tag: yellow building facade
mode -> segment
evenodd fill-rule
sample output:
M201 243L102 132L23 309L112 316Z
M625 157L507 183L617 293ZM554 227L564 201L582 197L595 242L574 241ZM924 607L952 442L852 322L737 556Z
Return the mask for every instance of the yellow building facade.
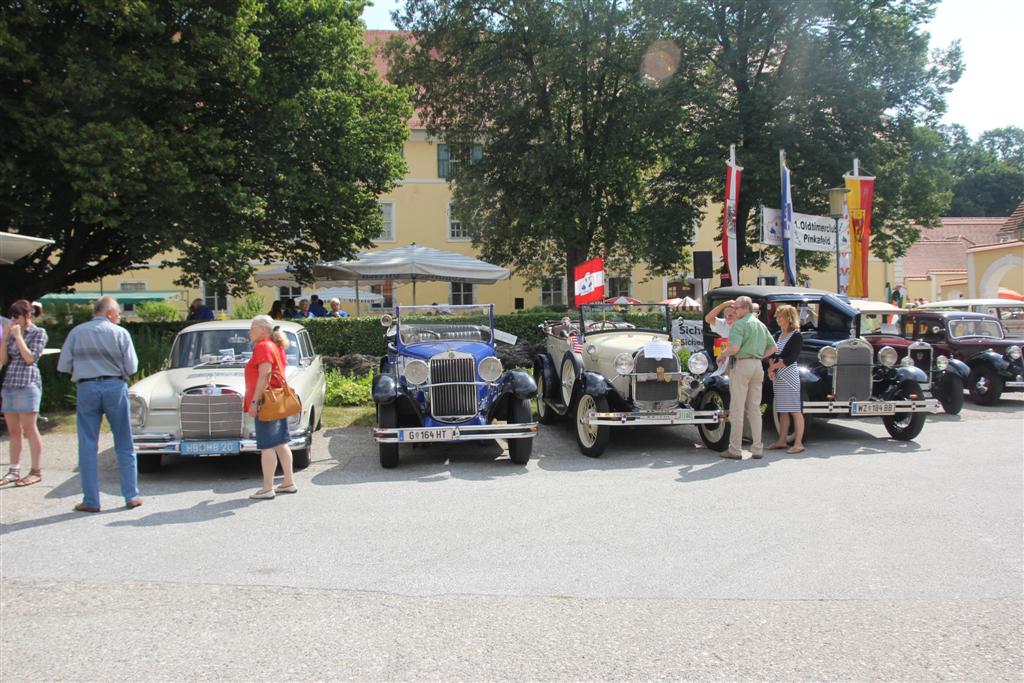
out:
M376 243L377 249L387 249L412 243L473 256L479 256L459 223L450 214L451 189L447 176L456 162L442 141L429 139L424 130L413 129L403 148L408 168L407 175L390 194L379 197L386 229ZM541 283L530 283L514 275L512 279L491 285L475 285L441 282L418 282L416 290L416 304L493 303L500 313L566 303L566 278L557 278ZM180 272L173 268L160 268L159 263L166 257L158 257L135 270L76 287L79 292L103 292L107 294L137 290L180 291L175 300L183 312L193 298L203 298L212 309L230 316L236 303L231 297L205 287L186 289L173 284ZM682 272L674 277L650 276L641 264L630 273L606 273L606 295L624 294L646 302L655 302L675 296L700 296L703 289L719 286L719 277L702 282L694 280L691 272ZM715 240L721 226L721 204L710 204L697 231L693 250L712 251L716 272L722 265L721 246ZM386 297L384 302L370 307L364 301L361 310L364 314L393 305L413 303L412 285L396 283L392 285L375 285L374 290ZM896 282L897 268L872 258L869 267L869 284L872 298L883 298L885 282ZM268 312L273 301L281 297L304 298L328 285L297 288L255 287ZM772 268L743 268L740 280L743 284L781 283L783 274ZM835 269L831 267L825 271L804 273L811 287L835 290ZM355 302L343 302L343 308L351 314L356 312Z

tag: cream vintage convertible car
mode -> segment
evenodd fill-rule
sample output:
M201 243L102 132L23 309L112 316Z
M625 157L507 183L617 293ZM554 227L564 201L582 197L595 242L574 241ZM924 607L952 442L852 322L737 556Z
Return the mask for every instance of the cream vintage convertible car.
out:
M129 391L133 437L140 471L151 472L159 469L163 455L173 454L189 457L204 457L257 452L253 418L243 414L244 367L251 354L248 319L204 322L186 327L176 336L165 369L134 384ZM315 353L307 330L299 323L280 321L280 326L289 339L287 381L300 398L303 411L289 420L294 465L298 469L308 466L313 432L320 428L326 388L326 380L321 357Z

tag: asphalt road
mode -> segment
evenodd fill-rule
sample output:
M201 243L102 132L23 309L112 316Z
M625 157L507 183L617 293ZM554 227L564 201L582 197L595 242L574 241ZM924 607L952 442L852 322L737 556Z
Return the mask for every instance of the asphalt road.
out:
M734 462L706 452L692 428L617 430L605 455L595 461L579 454L567 425L542 429L528 467L514 466L497 446L455 445L408 450L398 470L380 470L369 429L327 430L317 439L311 467L297 476L299 494L257 503L246 497L258 487L258 464L248 458L172 459L159 474L141 476L142 508L123 510L110 448L103 454L103 514L86 515L69 511L80 498L73 436L47 436L43 484L0 492L0 681L141 679L146 680L523 679L1022 680L1024 397L1010 397L994 408L933 417L916 443L890 441L879 420L831 422L818 429L804 454Z

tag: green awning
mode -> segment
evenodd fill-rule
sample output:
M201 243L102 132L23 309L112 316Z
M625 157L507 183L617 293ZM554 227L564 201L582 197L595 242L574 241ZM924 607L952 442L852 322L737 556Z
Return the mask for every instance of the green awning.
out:
M183 293L182 291L146 291L124 292L115 291L111 292L82 292L59 294L47 294L39 300L45 305L62 303L67 304L81 304L88 305L105 295L113 296L120 304L136 304L151 301L162 301L170 299L180 299Z

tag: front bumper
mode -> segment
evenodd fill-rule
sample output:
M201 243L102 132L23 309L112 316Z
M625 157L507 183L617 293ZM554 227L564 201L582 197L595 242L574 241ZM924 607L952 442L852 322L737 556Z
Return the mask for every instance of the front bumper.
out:
M851 405L855 401L804 401L802 413L809 414L844 415L855 417L871 417L884 414L872 414L868 413L857 415L851 415ZM895 413L938 413L939 403L936 399L923 399L921 400L867 401L855 403L886 403L893 404Z
M374 438L377 443L412 443L421 442L414 439L410 440L407 436L442 430L453 430L452 434L441 440L423 440L422 443L430 443L464 441L469 441L483 439L510 439L535 438L537 431L537 423L523 423L457 426L400 428L374 428Z
M660 426L703 424L717 424L724 420L723 411L716 410L700 411L691 411L687 409L669 411L615 412L595 412L588 415L586 423L592 426Z
M181 454L181 440L169 434L133 434L133 444L137 453ZM290 431L288 446L292 449L302 450L310 447L312 440L312 434L307 430ZM255 439L239 439L241 453L260 453ZM200 455L189 455L185 457L218 457L222 455L230 455L234 453L221 454L215 453ZM226 441L231 439L216 440L212 439L208 441Z

